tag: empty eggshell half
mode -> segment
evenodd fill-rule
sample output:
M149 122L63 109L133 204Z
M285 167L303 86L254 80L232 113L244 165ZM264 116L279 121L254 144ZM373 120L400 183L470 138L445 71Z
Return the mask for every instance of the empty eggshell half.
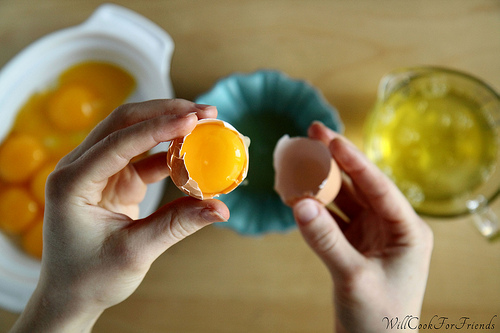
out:
M224 121L217 119L203 119L198 121L198 124L211 122L221 125L237 134L243 144L246 157L246 163L238 177L230 186L217 193L204 193L200 188L198 184L190 175L185 163L184 158L181 154L183 143L185 139L189 134L184 137L175 139L171 141L167 154L167 163L170 173L170 178L181 191L188 195L201 200L217 197L221 194L226 194L230 192L240 185L246 177L248 172L249 158L248 148L250 144L250 139L240 133L230 124Z
M340 190L341 182L341 173L339 168L333 159L326 145L319 141L303 137L295 137L291 138L285 134L278 142L274 150L273 157L273 163L275 171L275 181L274 188L284 203L291 206L300 199L307 197L314 198L325 205L331 203L335 198Z

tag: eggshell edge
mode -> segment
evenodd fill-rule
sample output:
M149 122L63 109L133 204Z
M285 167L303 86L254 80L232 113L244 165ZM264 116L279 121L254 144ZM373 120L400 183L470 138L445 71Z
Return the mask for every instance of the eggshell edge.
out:
M221 194L225 194L229 193L239 186L248 175L250 138L243 135L239 132L230 124L222 120L209 118L211 119L202 119L198 121L197 125L201 123L207 123L211 122L220 124L238 134L239 137L242 141L245 148L245 153L247 157L245 166L237 182L220 193L214 194L204 194L200 189L196 181L189 176L189 172L185 166L184 159L180 154L184 140L190 133L183 137L172 140L167 153L167 165L169 169L171 181L184 193L199 200L210 199L217 197Z
M339 193L342 182L341 171L337 164L332 157L328 149L318 151L325 151L325 158L330 159L330 165L328 173L326 177L317 189L311 189L311 194L305 194L301 196L289 196L283 192L281 180L279 177L280 170L278 168L280 150L284 149L284 145L293 145L295 140L308 140L315 141L322 145L324 143L305 137L294 137L292 138L288 135L284 135L278 140L273 153L273 165L275 169L275 183L274 188L284 203L289 206L293 206L297 201L308 197L316 199L324 205L327 205L332 202Z

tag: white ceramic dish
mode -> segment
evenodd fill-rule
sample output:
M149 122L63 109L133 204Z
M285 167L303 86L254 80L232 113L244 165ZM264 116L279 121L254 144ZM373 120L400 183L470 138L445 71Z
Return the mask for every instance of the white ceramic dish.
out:
M174 46L173 42L169 35L154 23L132 11L116 5L103 4L85 22L77 26L58 31L48 35L33 43L6 64L0 73L0 142L8 134L19 109L34 92L45 88L58 77L61 72L74 64L88 60L106 61L121 66L134 76L137 84L136 89L128 101L140 101L159 98L173 98L173 91L170 79L170 62ZM40 270L40 263L26 255L0 233L0 307L16 312L21 312L36 286ZM148 186L146 197L140 206L140 216L147 216L155 210L161 199L165 182L161 182ZM165 145L159 145L155 150L166 149Z

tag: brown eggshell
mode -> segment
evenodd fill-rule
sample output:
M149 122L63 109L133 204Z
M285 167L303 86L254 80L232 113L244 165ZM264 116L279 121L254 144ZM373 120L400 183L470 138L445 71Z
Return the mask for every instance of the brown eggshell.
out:
M273 162L275 170L275 181L274 188L284 203L291 206L297 201L306 197L314 198L322 203L326 205L333 201L339 192L341 184L341 171L333 159L327 147L320 141L302 137L297 137L291 138L285 134L278 142L275 148L273 156Z
M189 134L184 137L175 139L171 141L167 154L167 163L170 173L170 178L178 188L186 194L201 200L217 197L221 194L227 194L236 188L246 177L248 172L249 158L248 148L250 144L250 139L241 134L230 124L221 120L215 119L203 119L198 121L198 123L212 122L222 124L222 125L238 134L244 145L247 159L244 169L237 182L220 193L216 193L206 194L201 191L196 181L190 177L184 161L184 157L181 155L181 151L184 140Z

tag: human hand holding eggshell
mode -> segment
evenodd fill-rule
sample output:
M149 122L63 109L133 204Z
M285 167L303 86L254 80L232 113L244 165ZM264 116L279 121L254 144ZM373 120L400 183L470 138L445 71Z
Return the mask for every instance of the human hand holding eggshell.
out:
M55 170L49 175L46 187L46 201L43 226L44 234L42 269L38 285L15 328L15 332L50 331L87 332L103 311L127 298L139 285L155 260L170 247L209 224L226 221L229 217L229 211L223 203L217 200L200 201L193 198L182 198L166 203L148 216L140 218L139 205L145 196L147 184L159 181L168 176L164 151L145 156L147 152L161 143L185 136L194 129L198 120L217 117L216 107L200 106L188 101L178 100L155 100L139 103L130 103L117 108L95 128L78 147L59 161ZM60 313L65 313L62 322ZM64 294L73 297L59 297Z
M333 296L336 312L336 326L339 331L380 332L379 320L389 312L398 317L410 313L418 317L420 313L425 289L433 243L432 230L415 212L408 201L392 181L365 156L355 145L339 134L318 122L312 124L308 131L309 137L322 143L327 147L342 171L343 184L335 202L348 221L336 213L329 212L319 201L307 198L297 201L293 206L294 215L301 234L310 247L324 263L330 272L334 287Z

